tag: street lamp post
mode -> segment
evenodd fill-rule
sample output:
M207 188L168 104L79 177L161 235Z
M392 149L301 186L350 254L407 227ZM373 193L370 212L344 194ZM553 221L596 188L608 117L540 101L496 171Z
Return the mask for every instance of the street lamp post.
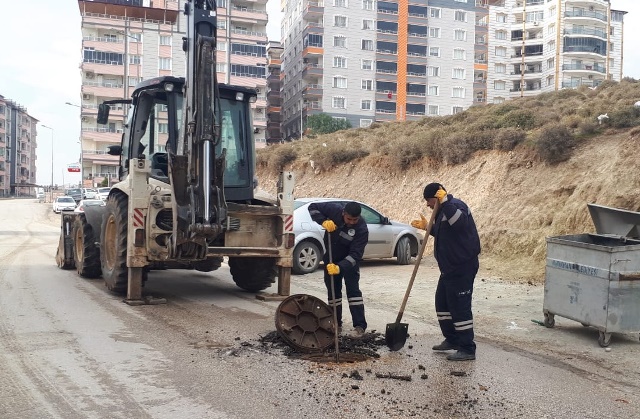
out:
M44 128L50 129L51 131L51 175L50 194L50 202L53 202L53 184L54 162L54 129L46 125L42 124L41 126Z
M81 133L79 137L79 142L81 150L80 155L80 171L81 175L80 188L84 188L84 176L83 157L82 136L82 121L81 123ZM66 105L73 106L81 109L80 114L81 119L82 117L82 107L79 105L74 104L69 102L65 102Z

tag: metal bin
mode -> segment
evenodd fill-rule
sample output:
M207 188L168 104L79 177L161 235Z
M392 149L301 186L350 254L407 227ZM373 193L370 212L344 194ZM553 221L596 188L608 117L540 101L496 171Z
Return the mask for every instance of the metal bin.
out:
M551 237L546 238L547 248L543 310L545 327L555 326L555 315L578 321L585 326L592 326L599 331L599 344L603 347L610 345L611 333L640 333L640 239L638 235L640 223L640 213L589 204L589 211L596 227L597 234L582 234Z

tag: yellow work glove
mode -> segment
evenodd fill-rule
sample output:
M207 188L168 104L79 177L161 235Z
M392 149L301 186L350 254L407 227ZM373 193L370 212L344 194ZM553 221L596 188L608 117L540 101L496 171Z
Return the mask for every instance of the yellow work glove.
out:
M444 189L440 188L436 193L435 196L441 204L447 201L447 193Z
M426 230L427 225L427 221L424 215L423 214L419 214L421 218L420 220L415 220L411 221L411 226L415 228L420 229Z
M337 275L340 273L340 269L338 265L331 263L327 265L327 273L330 275Z
M328 232L330 233L336 230L336 225L333 221L328 219L329 220L325 220L322 224L322 227Z

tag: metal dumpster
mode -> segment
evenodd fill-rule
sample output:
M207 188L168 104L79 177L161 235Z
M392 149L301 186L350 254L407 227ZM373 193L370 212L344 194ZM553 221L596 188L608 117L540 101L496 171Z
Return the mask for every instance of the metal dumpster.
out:
M555 315L578 321L584 326L592 326L599 331L598 343L603 347L610 345L611 333L640 333L640 225L640 213L589 204L589 210L598 234L582 234L551 237L546 238L547 248L543 310L545 327L555 326Z

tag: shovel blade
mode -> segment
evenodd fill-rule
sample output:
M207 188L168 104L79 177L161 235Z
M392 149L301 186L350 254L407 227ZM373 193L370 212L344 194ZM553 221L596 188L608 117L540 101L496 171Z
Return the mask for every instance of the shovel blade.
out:
M391 351L396 351L402 348L406 341L408 334L408 324L396 322L397 323L391 323L386 325L385 340L386 344Z

